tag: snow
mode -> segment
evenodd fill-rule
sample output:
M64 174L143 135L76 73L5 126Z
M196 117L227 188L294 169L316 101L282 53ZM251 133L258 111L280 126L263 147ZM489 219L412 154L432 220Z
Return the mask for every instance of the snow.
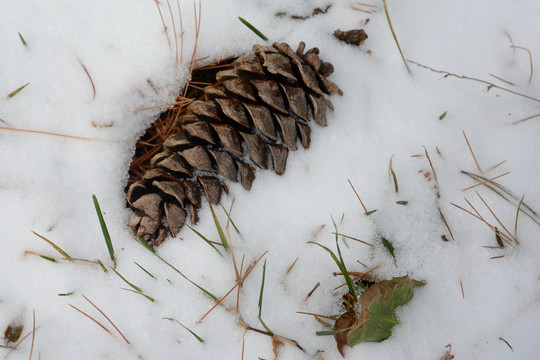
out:
M342 253L350 272L366 270L357 260L370 267L381 266L373 273L382 278L406 275L428 282L397 312L402 324L394 327L392 337L380 343L365 343L346 350L347 359L441 359L449 342L456 359L538 359L540 348L536 335L540 318L540 248L537 224L521 213L518 226L519 244L500 249L483 248L496 245L494 233L479 221L450 203L467 208L465 196L488 221L497 224L474 190L483 197L504 225L513 233L516 207L483 186L461 191L476 183L460 171L479 173L463 135L464 131L486 178L511 173L496 180L535 210L540 210L538 117L512 126L513 122L539 113L538 102L475 82L435 73L409 63L410 75L400 58L380 2L370 2L373 8L349 0L319 1L206 1L202 2L201 27L196 58L216 58L249 52L252 44L263 42L237 19L243 17L273 41L287 41L294 49L299 41L321 48L321 58L334 64L335 73L330 77L345 93L334 97L327 128L313 127L311 148L291 153L284 176L258 170L251 192L231 183L231 195L222 201L227 209L236 198L232 216L242 235L231 229L237 263L245 254L244 270L268 249L268 253L247 277L240 298L240 312L245 323L260 329L258 302L264 261L266 268L262 318L274 333L298 341L305 353L286 343L280 350L278 359L311 359L320 350L325 359L340 359L333 338L314 335L325 327L301 311L326 315L341 314L342 279L331 275L339 269L324 250L306 242L316 241L335 250L332 216L340 233L374 243L374 249L353 240L340 240ZM86 138L80 139L0 129L2 249L0 292L0 328L5 329L14 319L24 324L24 334L31 332L34 310L36 323L33 357L63 359L83 358L100 359L241 358L244 343L244 359L274 358L270 337L242 329L235 311L236 291L201 322L197 322L215 303L134 240L127 225L130 217L123 192L135 142L160 110L136 110L172 102L186 80L195 42L193 2L180 0L183 25L183 62L178 64L168 2L159 3L172 45L168 44L155 1L104 2L6 2L0 14L0 117L3 127L49 132ZM534 67L538 69L540 3L533 1L417 1L388 3L392 22L406 58L433 68L480 79L538 98L540 84L534 73L531 82L528 52L510 45L529 48ZM235 285L235 273L230 255L220 256L186 227L176 240L169 238L156 252L201 286L221 297ZM99 200L116 252L118 273L144 290L155 302L121 288L130 288L115 273L85 262L50 262L24 251L60 258L59 254L30 230L45 236L75 258L99 259L108 267L112 266L92 201L93 193ZM336 29L364 28L370 37L359 49L337 41L331 34ZM210 211L206 205L196 229L212 240L219 240ZM131 342L128 346L110 324L83 298L83 294L106 313ZM305 16L332 3L328 12L303 21L274 16L277 12ZM7 357L14 360L30 356L31 336ZM378 238L382 235L395 247L397 268ZM111 330L112 336L68 305L82 309ZM347 180L353 184L372 215L366 216ZM388 169L390 158L400 186L397 195ZM174 318L206 340L202 344L180 325L164 317ZM171 0L176 29L180 33L177 3ZM438 211L442 210L456 240L452 240ZM426 149L437 173L438 190L429 164ZM29 85L11 99L7 95L29 81ZM226 215L216 207L221 223L226 223ZM306 302L305 297L319 281L320 285ZM353 10L351 6L374 11L370 14ZM0 347L0 355L6 356L11 349ZM151 279L135 262L157 277ZM95 84L95 95L83 65ZM511 87L489 73L514 83Z

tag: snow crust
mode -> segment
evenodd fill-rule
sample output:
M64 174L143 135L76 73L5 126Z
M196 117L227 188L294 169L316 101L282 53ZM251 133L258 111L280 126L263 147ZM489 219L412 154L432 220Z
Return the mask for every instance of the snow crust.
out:
M540 244L538 225L521 213L517 232L520 243L497 250L483 247L496 245L494 233L481 222L450 204L466 207L465 196L487 220L499 226L476 194L476 190L512 233L517 208L483 186L461 191L476 183L460 171L479 173L464 137L465 132L486 178L511 173L496 180L535 210L540 209L539 117L515 125L511 123L539 113L538 103L476 82L449 77L410 64L410 75L401 60L380 2L329 1L203 0L197 58L213 59L248 52L260 39L237 19L241 15L273 41L319 47L322 59L334 63L335 73L329 78L343 89L343 97L333 96L328 128L313 127L311 149L290 154L285 175L260 170L250 192L230 183L231 195L222 201L226 209L236 197L232 218L242 234L232 233L237 262L245 255L244 269L268 249L268 253L247 278L240 298L240 312L246 324L260 329L258 306L263 260L267 260L262 318L274 333L297 341L306 352L287 344L280 349L279 359L340 359L333 338L314 335L325 327L301 311L326 315L341 314L342 278L331 275L339 270L325 251L307 241L316 241L335 250L332 216L340 233L374 243L374 249L350 239L339 239L343 256L350 272L381 265L373 273L381 278L406 275L427 282L398 313L401 322L388 340L347 348L346 359L441 359L449 342L456 359L539 359L540 347L537 337L540 320ZM131 236L123 191L136 140L160 110L136 110L172 102L188 78L190 61L195 43L193 2L180 0L183 25L183 62L177 64L173 28L167 2L159 2L171 44L167 41L155 1L4 2L0 16L0 118L2 127L58 133L87 139L0 130L0 217L2 225L0 276L0 328L5 329L15 318L24 325L24 335L32 330L32 310L36 316L34 356L46 359L210 359L240 359L244 342L244 359L273 358L271 338L239 327L237 314L226 310L236 305L236 293L199 323L214 302L142 247ZM534 68L538 68L540 3L533 1L430 1L388 2L392 22L406 58L434 68L481 79L538 98L540 82L536 73L529 82L530 66L527 52L512 45L530 49ZM186 227L176 239L168 239L156 252L194 281L220 297L236 284L231 256L221 257ZM121 289L130 287L110 270L106 274L95 264L62 261L54 264L26 251L59 258L59 254L30 230L49 238L74 258L99 259L107 266L112 266L91 199L93 193L99 199L117 256L117 271L157 301ZM348 46L331 36L334 30L365 29L370 38L359 48ZM219 240L209 209L206 205L196 229L214 241ZM81 295L86 295L108 315L131 342L128 346L109 324ZM32 339L28 338L7 358L28 358ZM112 336L68 305L89 313L113 332ZM380 241L380 235L392 241L397 268ZM289 15L306 16L331 4L328 13L294 21ZM372 215L366 216L347 180L351 181ZM206 340L201 344L187 330L164 317L174 318ZM177 3L170 1L176 28L180 32ZM397 194L389 170L390 158L400 187ZM425 153L426 149L437 173L438 189ZM451 238L438 210L443 212L455 239ZM7 95L29 81L29 85L12 98ZM319 281L321 285L306 302L305 297ZM11 349L0 347L0 355L6 356ZM216 207L222 225L226 215ZM135 262L157 277L146 275ZM93 79L95 95L84 67ZM489 73L513 83L509 86Z

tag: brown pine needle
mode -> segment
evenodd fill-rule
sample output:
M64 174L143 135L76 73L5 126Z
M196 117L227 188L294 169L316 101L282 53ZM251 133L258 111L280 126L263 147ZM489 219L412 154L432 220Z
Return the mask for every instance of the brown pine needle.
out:
M512 123L513 125L529 120L540 116L540 114L537 114L520 120L515 121Z
M435 181L437 184L438 186L438 180L436 172L434 168L428 152L426 147L424 145L425 154L429 163L430 167L432 170L434 177Z
M307 295L304 301L304 302L308 302L307 301L312 295L319 286L320 286L320 282L318 282L315 286Z
M520 49L528 52L529 56L530 66L530 76L528 82L530 83L532 79L533 75L533 67L532 54L530 50L524 47L512 45L509 47L516 49Z
M94 139L90 138L82 137L68 135L49 132L32 130L22 129L18 129L6 127L0 127L0 130L4 130L22 132L40 134L56 136L80 140L95 141L99 139Z
M468 146L471 153L473 157L475 163L480 173L482 173L482 171L477 160L475 155L470 144L465 132L463 131L462 131Z
M372 275L370 275L371 272L379 268L382 265L378 265L374 267L365 272L361 273L353 272L349 272L349 274L355 276L351 281L354 282L359 279L361 278L365 278L369 280L377 281L379 277ZM348 284L345 283L333 289L334 291ZM344 275L341 273L334 273L333 276ZM395 263L396 267L398 266Z
M149 78L147 81L147 82L152 89L156 95L159 95L157 90L153 83Z
M112 335L112 333L103 325L89 315L84 312L71 304L67 304L70 306L74 309L76 310L94 322L110 334Z
M87 69L83 63L81 61L81 64L83 68L91 83L93 91L93 97L95 100L96 95L96 91L94 83Z
M172 10L170 5L170 1L168 0L167 1L167 3L171 19L173 28L175 42L175 46L176 60L175 66L178 67L179 61L178 43L178 39L176 30L175 23Z
M289 268L288 269L286 273L287 276L295 265L299 258L298 256L293 262Z
M519 244L519 242L508 230L502 223L482 197L477 191L476 193L477 195L485 205L493 216L504 230L505 230L508 236L516 242L516 244Z
M340 233L332 232L332 234L345 237L349 239L354 240L358 242L362 243L369 246L374 247L374 245L365 241L359 239L346 235Z
M464 299L465 298L463 286L461 279L460 281L460 285L463 298Z
M244 360L244 352L245 340L246 339L242 338L242 348L241 359Z
M515 84L509 81L503 79L493 74L489 73L489 75L511 86L515 86Z
M162 23L164 30L165 35L168 43L169 47L171 47L171 43L169 37L167 29L167 27L165 24L163 16L161 10L159 6L159 4L158 0L154 0L158 9L159 13Z
M392 155L389 162L389 170L392 176L394 183L395 188L395 192L398 193L399 189L397 178L397 177L393 169L393 159L394 155Z
M351 187L356 195L362 206L366 214L368 212L365 206L357 192L354 187L351 181L349 180L351 179L347 179L347 180L349 183Z
M194 9L195 31L195 43L194 47L191 61L190 66L190 74L194 73L193 72L194 65L197 51L199 35L200 31L201 19L201 14L202 10L201 5L201 1L199 0L199 10L197 15L197 9L196 5L195 0L194 1ZM186 86L186 90L187 92L187 88Z
M218 306L222 304L226 299L231 292L238 286L242 284L245 279L250 273L257 264L268 252L268 250L267 250L254 262L250 265L250 266L246 271L246 272L234 286L232 287L228 293L219 299L217 303L205 314L203 316L198 322L199 323L211 312Z
M464 189L461 191L466 191L473 188L478 186L483 185L494 180L506 175L510 173L511 172L506 172L506 173L499 175L490 179L488 179L486 180L471 186Z
M188 99L190 100L184 100L178 101L171 103L159 105L154 106L140 109L134 110L137 112L154 109L164 107L174 106L176 105L180 106L184 106L194 101L193 99Z
M352 6L351 5L351 9L353 9L353 10L366 13L371 14L374 12L372 11L370 11L362 9Z
M439 207L439 211L441 218L443 221L448 230L451 237L455 242L455 239L451 230L442 212L440 208Z
M180 31L181 44L180 46L181 48L180 63L183 63L183 54L184 46L183 37L184 33L183 28L182 14L180 5L179 0L177 0L177 6L179 15Z
M298 311L295 313L301 314L308 315L316 317L325 318L330 320L334 320L335 321L337 319L332 317L319 314L312 313L306 312Z
M35 310L33 310L33 322L32 339L30 352L29 359L30 360L32 359L33 350L34 348L35 338L35 333L36 329L35 322Z
M131 344L130 343L120 330L118 328L103 311L100 309L91 301L83 294L81 294L85 300L89 302L92 306L102 314L116 330L122 337L126 342L127 344Z
M488 259L497 259L505 257L505 255L502 255L498 256L491 257Z
M488 169L488 171L492 170L505 163L508 160L504 160L500 162Z

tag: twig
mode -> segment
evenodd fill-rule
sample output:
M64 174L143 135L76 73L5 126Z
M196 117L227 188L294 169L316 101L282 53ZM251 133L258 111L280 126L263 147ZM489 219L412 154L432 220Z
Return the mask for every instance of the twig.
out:
M83 68L91 83L93 91L93 97L95 100L96 95L96 91L94 83L87 69L83 63L81 61L81 64Z
M509 47L516 49L516 48L519 49L527 51L529 55L530 65L530 76L528 82L530 83L532 79L533 75L533 67L532 54L530 50L524 47L512 45Z
M471 153L473 157L475 163L480 173L483 173L479 164L473 151L469 141L467 137L465 132L463 131L462 131L468 146Z
M409 62L421 67L437 73L445 74L445 77L451 76L456 78L469 80L482 83L488 85L488 90L491 88L497 88L497 89L511 93L515 95L523 97L533 101L540 102L540 99L539 99L502 87L487 81L463 75L459 75L445 71L435 69L425 65L423 65L411 60L406 60Z

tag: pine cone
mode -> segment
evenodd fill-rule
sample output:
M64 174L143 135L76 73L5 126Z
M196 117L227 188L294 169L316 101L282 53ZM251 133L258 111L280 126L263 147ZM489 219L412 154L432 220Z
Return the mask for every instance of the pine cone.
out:
M332 103L324 95L342 94L341 90L327 78L333 71L332 64L319 60L319 49L314 48L304 53L305 44L301 42L295 53L286 43L274 43L273 47L253 45L253 54L241 56L234 61L231 68L217 73L215 85L204 88L204 100L195 100L187 108L184 114L175 120L173 133L164 141L162 150L150 159L150 168L141 178L130 185L126 194L129 207L134 211L130 224L133 233L153 245L159 245L169 232L175 237L184 224L188 211L192 225L198 221L197 210L202 205L201 194L212 204L219 204L223 191L229 193L223 180L240 181L244 189L250 189L255 176L253 164L262 169L272 168L279 175L283 174L289 150L296 150L298 138L305 149L309 147L311 130L308 124L311 118L319 125L326 126L326 107L333 109Z

